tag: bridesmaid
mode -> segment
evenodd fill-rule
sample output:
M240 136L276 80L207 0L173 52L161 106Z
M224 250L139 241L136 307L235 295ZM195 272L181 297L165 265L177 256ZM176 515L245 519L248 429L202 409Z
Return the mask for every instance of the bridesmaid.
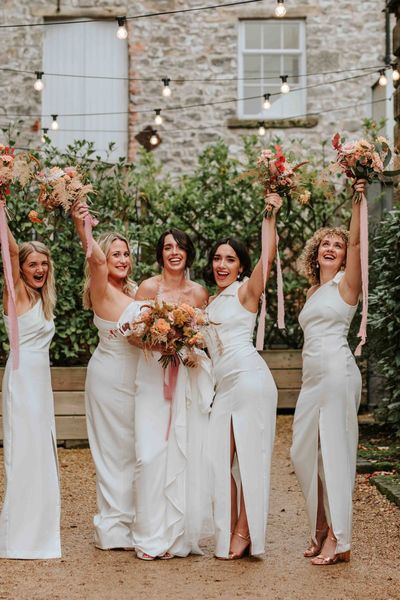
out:
M164 392L164 378L166 374L158 361L160 354L156 351L141 353L137 370L136 389L136 410L135 415L137 466L136 485L137 510L134 529L136 556L142 560L167 559L192 553L202 554L198 544L207 527L208 506L211 521L211 506L207 505L208 487L205 482L206 455L205 438L209 411L213 395L210 363L203 351L198 353L197 364L190 367L180 365L174 394L171 401L166 400ZM186 278L185 273L194 260L195 250L190 237L178 229L169 229L158 240L156 251L157 260L162 270L161 274L145 280L138 289L136 300L157 300L180 304L185 303L194 307L205 307L209 295L202 286Z
M61 557L60 536L60 497L53 398L49 358L49 347L54 333L53 312L56 299L53 268L49 250L40 242L24 242L19 247L9 229L8 236L16 298L16 309L18 317L20 365L14 371L11 352L6 365L2 387L3 404L4 457L6 489L3 507L0 517L0 557L12 559L46 559ZM7 309L8 293L4 285L3 302L4 313ZM9 317L4 314L5 326L8 332L10 327Z
M295 413L293 429L292 462L306 501L312 541L304 556L313 558L312 565L329 565L350 560L351 531L352 527L352 494L355 478L358 432L357 414L361 393L361 375L347 343L348 330L357 308L361 287L360 244L360 205L353 200L352 216L349 233L339 228L326 228L318 230L306 245L301 258L302 271L312 285L307 294L306 303L298 318L304 333L303 364L303 382ZM365 181L359 180L355 184L355 192L365 192Z
M216 384L216 394L211 413L209 437L213 482L214 521L216 540L215 554L217 558L230 559L242 558L246 552L256 556L264 553L269 494L270 465L274 439L277 401L277 389L268 367L253 347L252 339L260 298L264 290L261 259L251 273L250 257L243 243L233 238L227 237L216 242L210 252L205 281L217 285L217 292L207 308L210 321L216 324L217 336L209 336L208 347L211 356ZM274 213L267 222L268 230L269 252L268 277L276 250L276 236L275 229L276 213L282 202L278 194L269 194L266 198L266 204L274 206Z
M132 270L132 257L128 242L123 236L117 233L104 233L93 243L93 252L86 264L83 297L84 308L94 310L94 323L98 330L99 343L88 364L85 391L86 412L89 442L96 469L96 480L98 513L94 518L96 547L104 550L118 548L133 549L132 527L134 516L134 491L133 486L135 461L134 440L134 385L138 355L138 350L130 345L121 334L110 335L110 330L117 330L119 318L123 318L126 311L131 310L137 286L129 277ZM72 216L84 249L86 244L83 220L88 211L87 206L82 203L74 206Z

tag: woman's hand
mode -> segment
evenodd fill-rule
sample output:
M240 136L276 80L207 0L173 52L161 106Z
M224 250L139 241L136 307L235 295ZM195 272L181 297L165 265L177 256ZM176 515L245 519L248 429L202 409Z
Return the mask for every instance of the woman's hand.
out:
M73 219L78 221L82 221L86 218L85 217L89 215L89 211L88 207L86 203L77 201L72 205L71 210L71 215Z
M270 193L265 196L265 207L268 212L272 212L272 214L276 215L281 207L282 205L282 199L280 195L276 193Z
M354 191L359 194L365 194L366 190L367 181L364 179L357 179L353 185Z

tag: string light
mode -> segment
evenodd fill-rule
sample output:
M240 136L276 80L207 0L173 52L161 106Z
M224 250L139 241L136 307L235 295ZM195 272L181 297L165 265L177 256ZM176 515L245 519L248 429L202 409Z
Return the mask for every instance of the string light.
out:
M154 121L156 125L160 125L163 123L163 119L161 115L161 109L155 109L155 113L156 113Z
M385 73L385 69L382 69L379 71L380 75L379 80L378 82L380 86L386 86L387 84L387 79Z
M41 141L42 143L46 143L46 137L48 133L48 128L42 128L42 132Z
M171 95L171 89L169 86L171 80L169 79L171 78L164 78L162 79L164 86L164 87L162 91L162 95L165 97L170 97Z
M44 72L40 71L35 71L36 79L33 86L36 91L42 91L44 87L44 85L42 79Z
M53 120L52 119L51 128L54 132L55 131L59 129L59 125L57 119L57 117L58 115L53 114L51 115Z
M118 25L118 27L116 35L118 39L123 40L127 38L128 36L128 32L126 26L126 17L118 17L116 18Z
M284 5L284 0L277 0L277 5L275 9L275 13L276 17L281 18L285 16L287 11Z
M265 110L269 110L271 108L271 104L270 100L271 94L269 93L265 93L263 97L264 97L263 107Z
M393 63L391 64L392 70L392 77L393 81L399 81L400 77L400 72L399 72L397 63Z
M290 87L287 81L288 77L287 75L282 75L284 76L280 76L282 82L280 90L282 94L285 94L289 92L290 91Z
M150 141L150 144L154 146L157 145L159 140L158 139L157 132L156 130L152 130L152 134L149 141Z
M259 126L258 131L258 135L260 136L264 136L266 132L264 125L265 124L261 121L259 122L258 123Z

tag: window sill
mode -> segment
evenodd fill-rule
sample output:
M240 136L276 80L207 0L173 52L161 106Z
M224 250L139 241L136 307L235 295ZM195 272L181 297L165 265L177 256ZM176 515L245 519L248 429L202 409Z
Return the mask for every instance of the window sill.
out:
M267 119L262 121L265 129L277 129L300 128L312 128L318 125L320 119L316 116L308 117L296 117L281 119ZM227 128L231 129L255 129L259 127L261 120L231 118L226 121Z

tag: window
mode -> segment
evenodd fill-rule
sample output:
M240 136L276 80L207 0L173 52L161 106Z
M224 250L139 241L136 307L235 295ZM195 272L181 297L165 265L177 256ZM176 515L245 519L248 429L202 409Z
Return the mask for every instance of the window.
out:
M306 86L306 77L299 77L306 73L305 38L305 22L298 20L249 20L239 22L239 52L238 117L245 119L275 119L299 116L306 114L306 91L298 89ZM281 75L287 75L291 91L284 95L280 94ZM270 98L272 106L268 111L264 110L262 106L262 97L264 93L279 94Z
M124 80L50 76L45 76L42 103L42 111L43 115L58 114L59 131L52 132L50 128L52 117L42 117L42 127L49 127L49 136L53 144L62 150L76 139L85 139L93 142L97 153L104 157L110 141L116 142L116 149L110 157L114 160L127 154L128 90L128 82ZM128 78L128 59L126 43L122 42L115 36L115 23L110 21L96 22L49 26L45 28L43 55L43 71L47 73ZM91 115L87 113L120 113L112 114ZM72 113L80 116L66 116Z

